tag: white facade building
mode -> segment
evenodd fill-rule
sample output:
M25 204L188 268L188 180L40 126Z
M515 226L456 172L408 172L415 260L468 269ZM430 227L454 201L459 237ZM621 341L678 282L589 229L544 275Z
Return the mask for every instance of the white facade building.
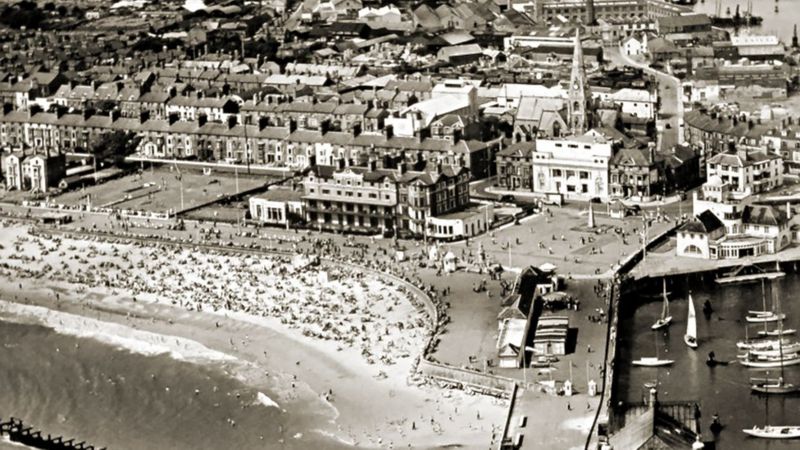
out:
M303 217L303 211L301 199L303 192L286 189L273 189L262 195L257 195L250 198L249 203L251 219L265 224L282 225L286 225L290 223L293 216L299 219Z
M604 201L609 198L609 162L614 153L611 143L602 138L588 135L559 139L540 139L536 141L536 148L532 155L533 175L533 188L536 193L559 193L568 198L591 199L597 197Z
M623 88L615 91L599 88L593 88L591 92L593 99L599 99L604 102L610 103L620 106L622 112L639 118L650 119L654 119L656 114L657 109L658 97L656 93L643 89Z
M494 219L494 207L490 204L477 204L461 211L455 212L433 217L429 217L426 219L428 230L428 237L448 240L471 237L488 231Z
M709 159L706 165L706 173L709 179L715 176L719 177L723 183L730 185L730 192L733 197L741 199L750 195L768 191L773 189L783 184L783 161L780 156L763 151L747 151L742 149L735 152L720 153Z

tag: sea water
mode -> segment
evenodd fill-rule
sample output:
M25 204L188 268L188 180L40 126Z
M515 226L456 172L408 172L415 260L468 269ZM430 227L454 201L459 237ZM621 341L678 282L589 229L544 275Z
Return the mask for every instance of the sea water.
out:
M0 418L16 417L46 434L59 435L110 449L324 449L344 448L340 444L311 432L313 419L302 411L285 411L271 402L270 394L244 385L218 366L194 364L173 359L166 355L145 356L89 339L59 334L44 326L0 321ZM1 442L0 448L15 448Z
M800 425L800 396L770 395L768 404L764 396L750 393L750 377L765 377L766 371L749 369L736 363L710 368L705 363L708 353L713 350L718 361L736 360L736 342L745 338L746 317L748 310L762 310L762 287L761 283L721 286L712 282L690 284L697 314L698 349L694 350L687 347L683 341L688 311L686 283L668 285L672 323L666 330L653 331L649 328L661 314L661 301L636 294L623 298L623 302L640 306L626 309L620 316L617 369L619 400L639 403L648 395L645 383L658 381L658 399L673 401L685 400L697 402L701 406L703 432L708 435L712 415L717 412L724 427L717 441L717 449L764 449L779 450L800 448L797 441L767 440L747 437L741 430L755 425L762 426L768 421L773 425ZM800 275L791 273L775 283L774 292L786 317L784 328L800 329ZM654 356L657 349L660 358L676 360L672 366L661 368L632 367L629 361L645 356ZM785 367L785 379L800 385L800 366ZM706 299L712 303L714 311L708 320L701 311ZM767 281L764 290L768 309L772 305L770 286ZM748 335L753 337L764 325L749 324ZM779 377L780 368L769 370L769 378ZM661 294L661 285L653 288L653 294ZM800 339L799 335L789 336L793 340Z
M762 24L758 27L754 27L750 30L750 34L768 34L777 35L785 44L790 46L794 24L800 25L800 0L781 0L777 2L773 0L752 0L752 14L763 18ZM740 15L744 15L748 4L747 0L720 0L722 17L727 17L726 10L730 7L730 15L734 16L738 4L740 9ZM707 0L703 3L699 2L694 7L694 11L711 15L716 15L717 4L716 0ZM743 28L738 31L743 33L747 31ZM779 12L774 12L777 4Z

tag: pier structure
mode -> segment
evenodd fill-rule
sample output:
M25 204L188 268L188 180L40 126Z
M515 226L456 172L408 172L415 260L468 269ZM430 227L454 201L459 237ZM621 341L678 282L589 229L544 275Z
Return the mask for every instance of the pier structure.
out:
M42 432L24 424L22 420L11 417L7 422L0 419L0 435L4 436L8 436L11 441L22 444L29 447L45 450L106 450L105 448L97 449L92 445L90 445L85 442L75 442L75 439L65 439L61 436L44 435Z

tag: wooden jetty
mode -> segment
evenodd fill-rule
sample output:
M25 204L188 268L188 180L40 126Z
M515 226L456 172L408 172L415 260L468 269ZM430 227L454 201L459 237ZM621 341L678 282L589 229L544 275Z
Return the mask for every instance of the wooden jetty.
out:
M35 430L31 427L24 424L21 419L16 419L12 417L7 421L0 420L0 436L8 436L11 441L22 444L29 447L45 450L106 450L105 448L97 449L95 447L84 442L75 442L75 439L64 440L61 436L54 437L49 434L43 435L41 431Z

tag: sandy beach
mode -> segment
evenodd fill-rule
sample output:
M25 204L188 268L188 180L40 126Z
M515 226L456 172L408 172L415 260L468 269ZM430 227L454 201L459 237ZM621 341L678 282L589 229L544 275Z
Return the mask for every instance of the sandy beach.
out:
M469 448L488 448L504 419L506 402L422 385L410 376L430 330L427 315L402 285L350 267L325 265L301 268L291 258L275 256L237 256L161 245L153 247L66 239L51 239L28 235L24 226L6 226L0 234L0 300L0 316L40 322L64 333L92 337L135 352L168 353L174 357L203 364L220 364L245 383L274 394L259 397L263 404L289 411L299 407L315 411L319 417L319 432L359 447L426 447L460 445Z

